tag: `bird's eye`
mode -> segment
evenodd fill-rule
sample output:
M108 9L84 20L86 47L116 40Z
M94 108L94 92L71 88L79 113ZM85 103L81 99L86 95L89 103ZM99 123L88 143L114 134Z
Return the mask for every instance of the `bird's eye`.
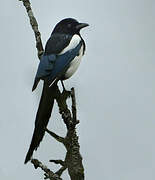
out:
M69 27L67 28L71 28L71 24L66 25Z

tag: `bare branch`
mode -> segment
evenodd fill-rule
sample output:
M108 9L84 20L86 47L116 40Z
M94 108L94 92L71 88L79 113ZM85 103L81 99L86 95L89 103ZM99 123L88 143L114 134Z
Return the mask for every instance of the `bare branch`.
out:
M72 118L70 110L68 108L66 101L67 99L64 93L65 93L65 91L61 93L57 86L56 92L56 96L55 98L59 107L59 111L62 116L62 120L63 118L65 125L66 123L67 130L67 134L65 138L64 143L65 146L67 151L65 159L65 164L68 169L68 170L71 180L84 180L84 168L82 162L82 158L80 152L80 146L78 142L78 137L76 133L76 126L77 122L76 117L76 106L75 93L73 88L71 93L72 101L72 110L73 118Z
M38 160L36 159L32 159L31 161L35 168L36 170L39 166L45 173L45 177L46 179L55 180L62 180L58 174L54 173L44 165Z
M30 1L28 0L20 0L18 1L22 1L24 6L25 6L30 22L32 28L34 32L36 41L36 47L38 51L38 58L40 59L44 51L41 39L41 35L38 28L38 24L36 18L35 18L32 10Z
M59 136L53 132L47 129L45 131L58 141L62 143L64 143L64 138Z
M59 112L61 115L63 120L66 125L67 129L69 129L72 125L72 119L70 110L68 108L66 101L70 93L68 92L70 91L64 91L61 93L58 87L59 86L56 86L55 93L55 98L57 102L59 108Z
M61 176L63 172L68 168L64 166L60 168L55 174L59 175L60 176Z
M65 162L61 160L49 160L49 162L52 162L56 164L61 164L59 165L65 166Z

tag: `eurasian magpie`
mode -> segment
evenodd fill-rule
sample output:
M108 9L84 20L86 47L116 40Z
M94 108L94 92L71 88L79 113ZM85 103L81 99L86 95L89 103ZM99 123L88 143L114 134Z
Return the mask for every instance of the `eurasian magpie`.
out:
M64 80L70 78L74 74L78 67L80 63L81 59L84 54L85 50L85 43L80 34L81 29L89 25L85 23L80 23L76 20L71 18L67 18L59 22L55 27L50 37L47 42L45 47L45 51L41 58L35 78L34 83L32 90L33 91L35 90L40 80L44 81L43 89L38 109L35 121L35 126L33 135L29 149L25 159L26 164L31 158L34 150L38 150L37 149L39 145L42 140L45 133L45 129L47 126L52 110L54 102L54 96L55 84L60 80Z

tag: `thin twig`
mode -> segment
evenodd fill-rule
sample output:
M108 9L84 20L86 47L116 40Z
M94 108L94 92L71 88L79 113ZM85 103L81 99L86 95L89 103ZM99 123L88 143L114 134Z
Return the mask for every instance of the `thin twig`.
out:
M57 173L60 177L62 174L67 168L65 161L59 160L51 160L48 162L52 162L56 164L60 164L62 167L56 172L55 173L56 175Z
M49 162L52 162L56 164L60 164L61 166L65 166L65 162L61 160L49 160Z
M62 167L56 172L54 173L56 174L60 176L61 176L63 172L68 168L64 166Z
M38 167L41 168L45 173L45 177L46 179L55 180L62 180L58 174L54 173L44 165L38 160L36 159L32 159L31 161L35 168L36 170Z
M47 129L45 131L58 141L62 143L64 143L64 138L59 136L53 132Z

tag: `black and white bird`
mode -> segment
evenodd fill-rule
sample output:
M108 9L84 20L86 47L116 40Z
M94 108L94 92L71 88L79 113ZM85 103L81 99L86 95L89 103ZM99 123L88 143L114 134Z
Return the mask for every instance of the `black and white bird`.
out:
M69 78L74 74L78 67L81 61L82 56L84 55L85 49L85 43L80 34L81 29L89 25L85 23L80 23L76 20L71 18L67 18L59 22L55 27L49 39L46 44L45 51L41 58L36 75L33 86L32 91L34 91L38 84L40 80L44 81L43 89L39 106L37 113L35 122L35 126L33 135L29 149L25 159L26 164L31 158L34 150L38 150L37 149L39 145L42 140L45 133L45 129L47 126L52 110L54 102L54 93L56 83L60 80L65 80Z

